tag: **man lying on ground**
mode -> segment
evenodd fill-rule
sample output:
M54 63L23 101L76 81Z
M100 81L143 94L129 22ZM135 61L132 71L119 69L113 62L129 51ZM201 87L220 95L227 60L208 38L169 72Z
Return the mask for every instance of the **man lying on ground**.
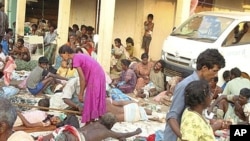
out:
M114 114L119 122L134 122L146 120L152 120L161 122L165 122L165 115L164 118L161 118L159 114L156 115L155 113L148 109L141 106L136 102L132 100L112 100L112 98L106 98L106 111ZM151 116L149 118L149 115L153 115Z
M14 124L14 127L23 126L30 128L28 127L43 127L51 125L54 125L58 127L63 126L66 124L72 125L73 126L77 128L79 127L79 123L77 117L74 115L70 115L60 114L59 116L49 115L46 111L38 110L29 110L27 111L21 112L17 112L17 118ZM49 99L42 99L38 101L38 106L45 107L49 107ZM35 115L37 116L34 116Z
M57 129L52 133L46 136L40 136L38 137L38 141L45 141L53 139L56 141L68 141L68 140L72 141L76 140L81 141L101 141L105 139L110 137L113 138L120 140L124 140L127 138L141 133L143 131L139 128L137 128L136 131L125 133L121 133L113 131L111 129L116 122L116 118L114 114L110 113L105 113L99 120L77 129L72 126L66 125L62 127Z

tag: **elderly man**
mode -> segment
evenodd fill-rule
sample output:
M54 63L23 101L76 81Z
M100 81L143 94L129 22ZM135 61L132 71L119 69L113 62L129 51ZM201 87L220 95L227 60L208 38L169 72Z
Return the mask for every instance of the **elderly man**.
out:
M63 127L57 129L51 134L44 136L39 136L38 139L39 141L58 140L62 141L66 141L70 140L70 141L74 140L85 141L101 141L109 137L120 140L127 140L125 139L141 133L143 131L139 128L138 127L135 131L124 133L116 132L111 130L111 129L116 122L116 116L111 113L107 113L102 116L101 116L99 120L86 125L78 129L68 125L66 125Z
M138 90L138 92L137 96L143 98L148 97L152 97L160 93L160 92L164 91L164 77L163 70L165 67L165 62L162 60L158 60L154 65L154 67L150 70L149 79L148 83L140 90Z
M13 125L17 117L17 113L15 108L8 100L4 98L0 98L0 141L17 141L15 140L22 141L33 141L33 138L28 134L22 131L13 132Z

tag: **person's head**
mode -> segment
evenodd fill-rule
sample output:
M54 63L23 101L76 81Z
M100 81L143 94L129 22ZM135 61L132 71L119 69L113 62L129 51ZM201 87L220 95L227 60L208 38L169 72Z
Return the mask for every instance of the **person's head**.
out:
M121 65L123 70L127 70L128 69L130 64L131 64L131 61L127 59L122 59L121 61Z
M77 42L76 41L77 37L76 34L73 34L69 35L68 41L71 43Z
M114 114L110 113L108 113L104 114L103 116L101 116L100 120L99 120L101 124L105 126L106 128L110 130L117 121L117 120Z
M17 41L16 45L18 48L23 47L24 43L24 40L21 38L20 37Z
M228 82L228 80L229 82L231 77L230 76L230 71L229 70L225 70L223 73L223 77L224 81Z
M154 17L153 14L148 14L147 19L149 22L152 22Z
M154 66L154 70L157 71L161 71L165 68L165 64L164 60L158 60L155 64Z
M212 79L211 80L209 83L210 86L212 87L216 87L216 86L218 82L218 77L217 76Z
M6 34L10 34L8 35L13 36L13 30L10 28L9 27L6 31Z
M87 26L85 25L81 25L81 32L83 35L86 34L87 30Z
M73 24L72 27L72 28L74 32L79 31L79 26L77 24Z
M207 49L201 53L200 54L197 59L196 64L196 69L198 70L198 74L201 79L205 79L205 80L209 81L219 74L218 73L218 72L220 69L225 67L225 60L223 56L219 53L217 49Z
M92 35L94 32L94 27L90 26L87 26L86 30L88 35Z
M31 26L33 31L36 31L38 28L37 24L34 24Z
M38 63L41 68L46 69L48 68L48 64L49 62L47 58L43 56L38 59Z
M142 64L146 65L148 62L149 57L147 53L143 53L141 56L141 58Z
M122 45L121 40L120 38L116 38L115 40L114 38L114 42L116 47L120 47Z
M199 106L203 109L207 108L210 104L212 99L212 94L211 94L208 82L204 80L197 80L189 83L186 87L184 92L185 98L185 102L186 106L190 107L192 109L197 108L197 106Z
M3 135L8 135L6 136L7 138L11 135L13 126L15 121L16 121L17 115L16 109L11 103L8 99L2 98L0 98L0 136Z
M49 108L50 106L50 100L47 98L43 98L45 99L40 99L38 102L38 106L45 107ZM40 110L45 111L50 111L45 109L40 109Z
M4 12L4 4L2 3L0 3L0 10Z
M52 24L51 24L49 28L49 30L51 33L55 31L54 30L56 29L56 26Z
M244 105L248 103L250 103L250 98L249 100L250 96L250 89L248 88L242 88L240 91L239 97L239 101L240 105Z
M68 62L64 60L62 60L61 65L62 68L67 68Z
M85 35L82 35L81 39L81 43L84 44L88 41L88 35L84 34Z
M236 68L232 68L230 71L230 74L231 80L238 77L241 77L241 70L239 68L235 67Z
M49 119L52 125L55 125L61 122L62 121L64 121L58 116L51 116L53 117L49 117L51 118Z
M64 45L60 47L58 52L59 54L62 58L64 60L69 61L67 60L72 59L72 54L74 54L74 50L69 46L68 45Z
M126 40L126 45L128 46L130 43L133 47L134 46L134 42L132 38L130 37L129 36Z

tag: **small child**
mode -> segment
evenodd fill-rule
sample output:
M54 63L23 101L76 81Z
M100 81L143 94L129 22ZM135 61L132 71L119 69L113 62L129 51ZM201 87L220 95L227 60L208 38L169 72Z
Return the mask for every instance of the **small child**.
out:
M43 95L43 91L52 84L54 84L58 82L56 79L67 80L67 78L63 77L62 77L58 75L53 74L47 71L49 62L47 58L43 56L44 57L40 57L38 61L38 66L34 69L33 70L28 77L26 85L29 91L32 95L39 96Z
M63 77L70 78L77 77L78 74L76 69L73 68L72 70L70 66L69 68L68 62L63 60L62 59L61 66L58 68L57 73L57 74Z

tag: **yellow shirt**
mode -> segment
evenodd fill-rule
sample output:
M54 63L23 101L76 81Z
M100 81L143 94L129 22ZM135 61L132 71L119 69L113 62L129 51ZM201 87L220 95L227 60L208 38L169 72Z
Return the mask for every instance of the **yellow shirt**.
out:
M77 70L73 68L73 69L68 68L70 69L59 67L57 71L57 74L63 77L70 78L78 76L77 75Z
M181 126L180 128L182 136L182 140L193 141L215 141L215 137L212 128L208 122L199 114L195 112L188 110L188 108L186 108L182 116L181 122ZM182 141L179 139L178 137L178 141Z

